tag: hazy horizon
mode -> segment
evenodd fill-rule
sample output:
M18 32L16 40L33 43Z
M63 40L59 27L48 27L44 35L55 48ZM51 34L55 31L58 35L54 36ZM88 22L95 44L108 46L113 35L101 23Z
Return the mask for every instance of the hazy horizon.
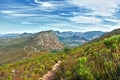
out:
M7 33L0 33L0 35L13 34L19 34L30 33L34 34L35 33L41 32L43 31L40 31L36 32L24 32L18 33L20 32L16 33L18 32L13 33L15 32ZM81 31L59 31L60 32L79 32ZM90 32L92 31L86 31L82 32L82 30L81 33ZM109 32L107 31L100 31L103 32ZM50 31L48 30L42 30L45 31ZM58 31L58 30L52 30L54 31ZM96 29L95 31L97 31Z

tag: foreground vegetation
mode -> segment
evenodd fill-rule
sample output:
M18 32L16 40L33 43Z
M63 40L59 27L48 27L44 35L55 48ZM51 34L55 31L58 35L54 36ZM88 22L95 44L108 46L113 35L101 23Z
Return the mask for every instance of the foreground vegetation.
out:
M6 64L6 65L0 67L0 80L39 80L37 79L46 73L47 73L47 71L51 70L51 68L56 62L60 60L62 62L60 68L55 77L55 80L119 80L120 78L120 35L116 35L118 36L112 36L111 38L107 38L103 40L98 41L93 43L87 44L73 49L65 48L64 51L59 52L55 51L54 50L51 54L47 54L33 58L29 58L22 61L10 64Z
M64 54L60 53L61 54L52 53L51 54L47 54L39 56L35 58L30 58L23 60L19 62L7 64L3 66L0 66L0 80L38 80L39 77L42 77L43 74L47 73L47 71L51 70L51 68L57 61L62 59L65 58Z
M84 45L81 47L76 48L72 50L69 56L64 62L61 66L61 71L59 71L56 77L56 80L60 80L58 79L65 80L119 80L120 78L120 35L116 36L112 36L111 38L107 38L101 41L95 42L90 44Z

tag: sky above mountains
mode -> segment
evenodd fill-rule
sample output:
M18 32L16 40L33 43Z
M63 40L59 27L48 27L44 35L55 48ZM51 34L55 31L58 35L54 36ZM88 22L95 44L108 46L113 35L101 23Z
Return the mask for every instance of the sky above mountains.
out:
M44 30L48 30L53 29L51 30L68 31L80 31L80 32L97 30L106 31L110 31L116 28L120 28L120 0L78 0L0 0L0 32L1 34L8 33L13 33L32 32L36 32Z

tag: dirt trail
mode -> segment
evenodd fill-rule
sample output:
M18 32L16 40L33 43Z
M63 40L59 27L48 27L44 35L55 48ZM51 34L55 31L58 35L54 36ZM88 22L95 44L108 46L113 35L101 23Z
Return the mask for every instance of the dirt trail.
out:
M53 80L54 76L55 76L56 72L59 68L61 63L61 61L59 61L53 66L51 71L47 71L49 72L44 75L42 76L44 77L37 79L40 80Z

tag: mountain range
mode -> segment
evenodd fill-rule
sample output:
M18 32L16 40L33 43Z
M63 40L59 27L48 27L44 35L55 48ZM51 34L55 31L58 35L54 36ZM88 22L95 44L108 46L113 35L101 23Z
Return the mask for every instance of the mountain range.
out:
M99 31L95 31L81 32L76 32L68 31L64 32L54 31L54 32L60 41L66 45L66 46L70 46L70 47L82 45L82 44L87 42L100 36L104 34L106 32ZM26 33L26 32L22 34L8 34L0 35L0 44L6 44L6 42L8 42L12 40L15 44L17 41L14 41L14 38L19 39L18 42L21 40L22 41L24 41L24 38L26 41L26 37L27 38L35 34L36 33Z
M11 79L19 80L17 79L24 80L33 80L44 79L44 77L47 73L50 75L48 75L50 80L108 80L106 79L113 80L119 80L120 72L120 45L120 29L116 29L114 30L106 33L97 38L90 41L81 46L80 46L73 48L63 48L66 47L62 44L53 31L45 31L33 34L30 36L25 37L24 40L19 41L16 43L8 45L7 43L3 48L1 45L0 49L1 53L0 54L0 64L3 66L0 66L0 79L3 80L13 80ZM71 35L76 39L81 39L81 36L77 35ZM44 51L43 54L45 55L41 55L40 50L47 51L49 52L46 55ZM55 53L51 52L48 51L54 49L52 50L56 49L59 51L53 52ZM71 37L70 33L66 36ZM34 55L39 54L39 55L35 56L31 56L32 54ZM12 38L13 40L17 38ZM79 34L82 35L82 33ZM27 57L29 58L25 58L26 57ZM24 57L25 59L23 60ZM12 62L14 63L9 63ZM58 65L59 62L59 67Z
M70 47L77 46L82 45L82 44L87 42L100 36L104 34L106 32L99 31L95 31L81 32L71 32L73 31L63 32L55 31L55 34L58 36L59 40L68 46L72 46Z
M0 35L0 64L2 64L14 61L18 61L27 57L31 56L33 54L31 53L38 52L45 52L43 51L48 52L54 50L59 50L64 48L65 47L69 47L67 46L74 47L80 45L82 45L84 43L88 42L88 41L93 39L103 34L104 34L104 32L98 31L84 32L86 33L78 32L69 32L71 31L66 32L62 32L49 30L50 31L44 31L36 33L31 33L15 34L10 34ZM4 56L3 54L4 52Z
M11 38L6 37L8 38L1 38L0 47L0 64L2 64L14 61L18 61L27 57L29 57L33 54L31 53L38 52L49 52L53 50L58 50L63 49L64 45L59 41L57 37L52 30L48 30L50 31L44 31L33 34L31 34L33 35L29 34L29 37L27 33L20 35L15 38L11 37Z

